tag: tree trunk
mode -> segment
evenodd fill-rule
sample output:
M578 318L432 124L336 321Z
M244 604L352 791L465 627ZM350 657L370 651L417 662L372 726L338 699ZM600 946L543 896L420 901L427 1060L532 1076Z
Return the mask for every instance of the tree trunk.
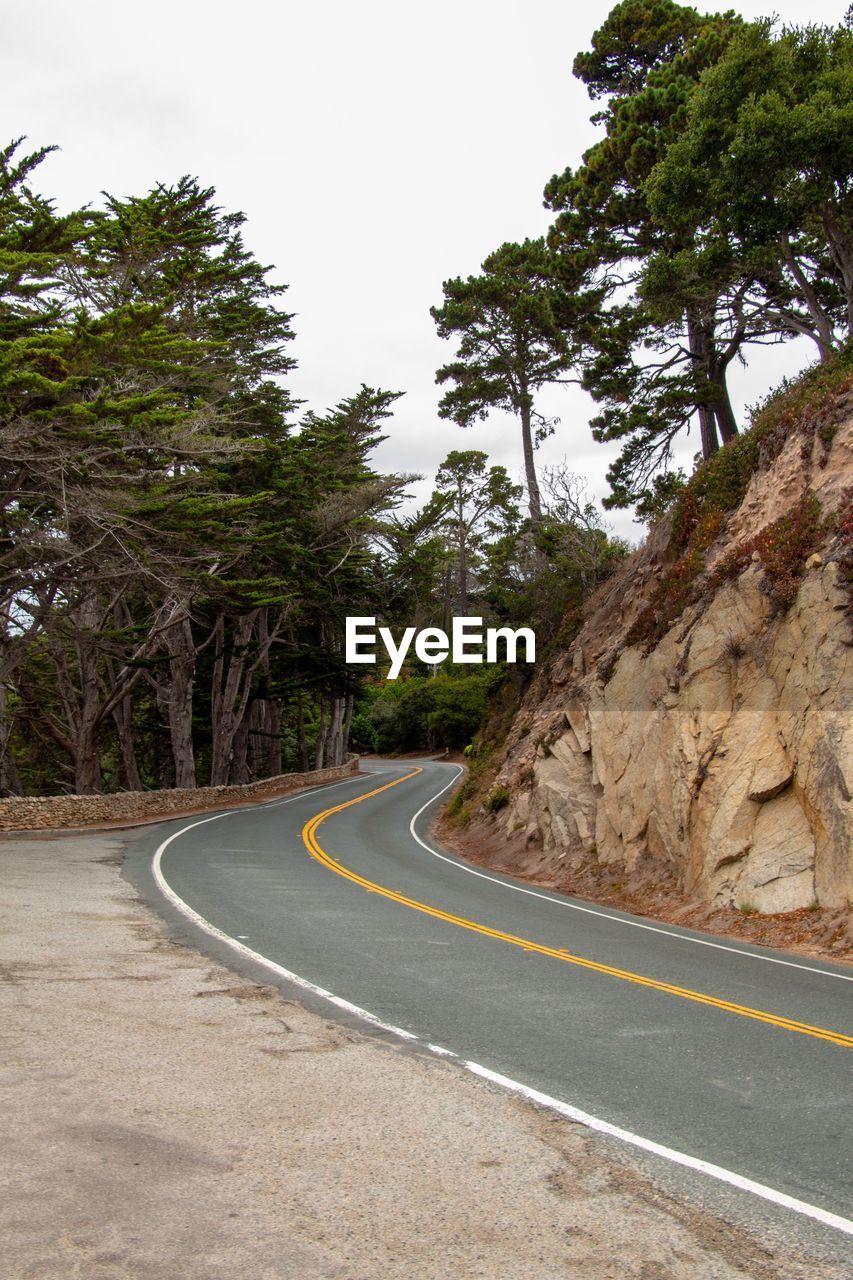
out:
M525 385L521 390L521 400L519 412L522 428L523 455L528 496L528 504L531 521L535 527L542 523L541 497L534 462L534 444L532 432L532 400Z
M132 702L129 694L114 706L112 715L116 730L121 754L126 788L131 791L143 791L143 786L135 750L132 720Z
M0 797L21 794L21 784L11 744L12 720L8 713L7 696L7 688L0 684Z
M443 628L446 632L450 632L452 613L452 593L451 589L452 577L452 564L448 561L444 574L443 595Z
M458 572L459 608L460 615L464 617L468 616L468 582L467 559L467 534L464 516L464 502L462 480L460 476L457 482L456 507L456 529L458 560L457 568Z
M302 773L309 771L309 759L308 748L305 730L304 710L302 690L297 693L297 734L301 768Z
M215 624L213 636L215 648L212 688L212 727L213 745L211 771L211 785L228 785L234 751L234 737L242 722L253 688L254 673L266 659L271 646L279 634L286 616L286 610L282 610L273 627L269 626L267 608L258 608L237 617L232 624L230 646L226 655L225 616L220 614Z
M193 789L197 786L193 739L193 705L196 653L189 616L185 614L182 618L164 632L164 645L169 657L169 686L163 703L168 721L174 768L175 787Z
M265 697L255 697L250 702L247 711L246 773L248 778L253 779L269 776L269 703Z
M713 357L713 348L707 316L701 314L697 308L687 308L685 312L689 349L694 371L701 377L711 380L711 364ZM697 407L699 419L703 459L707 460L719 447L719 439L717 433L717 417L714 403L699 403Z
M707 460L719 447L719 443L714 414L711 408L705 405L699 405L699 417L703 459Z
M104 619L93 590L84 594L74 614L74 623L76 628L75 645L79 677L78 714L73 732L75 792L82 795L99 793L101 784L101 774L99 744L99 731L101 719L101 691L99 675L99 655L95 638Z
M812 328L809 335L818 347L820 362L826 362L830 357L834 348L834 335L831 321L812 284L795 255L787 233L781 237L782 257L792 276L810 317ZM851 332L853 332L853 319L851 319Z
M350 731L354 705L354 695L348 694L346 701L346 709L342 737L342 750L340 764L345 763L348 752ZM435 672L435 666L433 666L433 672Z
M840 276L845 300L848 337L853 336L853 239L849 231L849 220L847 226L832 208L825 205L822 217L830 255L838 270Z
M235 736L243 717L249 696L252 667L248 667L248 648L259 610L254 610L236 618L233 624L230 650L226 660L225 645L225 617L221 613L216 621L214 641L216 646L213 675L212 700L212 734L213 742L210 785L229 785Z
M342 763L342 745L343 731L344 699L338 696L334 696L332 706L332 714L327 757L327 767L333 767Z
M720 388L719 398L715 400L712 406L723 444L727 444L737 437L739 433L737 422L733 411L725 378L725 371L723 371L717 384Z
M327 726L328 701L325 696L321 696L320 703L320 714L315 751L314 769L318 770L324 767L324 762L326 754L327 735L328 731Z
M255 718L254 711L256 703L250 702L233 736L232 756L230 770L229 780L232 785L243 785L249 782L248 751L251 730Z
M86 720L80 727L74 741L74 780L75 794L80 795L98 794L101 787L101 774L99 748L99 724Z
M282 772L281 725L282 713L281 704L279 698L273 698L268 701L269 716L268 720L269 744L268 764L269 776L279 776Z

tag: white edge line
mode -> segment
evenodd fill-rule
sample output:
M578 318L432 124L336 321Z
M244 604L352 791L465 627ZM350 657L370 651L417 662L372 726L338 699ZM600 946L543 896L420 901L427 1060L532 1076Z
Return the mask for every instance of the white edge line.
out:
M678 1151L621 1128L472 1061L462 1059L454 1052L431 1042L423 1046L437 1056L454 1060L468 1072L552 1111L567 1119L686 1168L698 1172L849 1235L853 1236L853 1221L812 1205L714 1164ZM158 846L152 858L152 872L158 888L175 908L195 925L246 958L366 1022L371 1026L391 1033L407 1041L418 1041L418 1035L385 1022L370 1012L305 979L248 947L216 927L189 906L167 883L161 868L162 856L169 845L181 835L201 825L246 811L239 809L224 812L194 822L176 831ZM303 792L285 799L273 801L271 805L285 805L314 792ZM349 779L317 789L325 791L358 780L361 774ZM422 807L419 813L448 789L447 785Z
M470 1072L561 1115L565 1118L675 1163L762 1198L778 1206L798 1213L849 1235L853 1235L853 1221L817 1207L714 1164L683 1153L640 1136L600 1119L471 1061L465 1061L461 1064Z
M847 981L853 981L853 974L845 974L727 945L610 913L601 909L586 906L536 890L527 888L481 871L456 858L440 853L425 842L416 832L415 825L421 814L437 799L457 781L464 768L456 765L460 772L413 816L410 825L410 832L416 842L435 858L439 859L460 870L510 890L549 902L559 907L577 911L621 924L653 932L685 942L721 950L729 953Z
M158 846L152 858L152 874L159 890L178 911L195 925L242 956L260 965L280 977L328 1001L335 1006L366 1021L372 1026L392 1033L406 1040L418 1039L413 1033L383 1021L368 1011L303 978L250 948L216 927L188 905L170 886L163 875L161 864L163 854L172 842L180 836L201 825L244 812L240 809L227 811L194 822L176 831ZM275 801L262 807L286 804L312 793L303 791L298 795ZM365 775L354 775L354 777L319 789L328 790L362 779Z

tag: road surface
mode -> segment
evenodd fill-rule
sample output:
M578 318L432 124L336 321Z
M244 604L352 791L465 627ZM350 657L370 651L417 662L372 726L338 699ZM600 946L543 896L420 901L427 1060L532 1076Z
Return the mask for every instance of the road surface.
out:
M376 762L350 780L252 808L171 823L137 841L137 858L145 855L162 899L213 944L313 992L331 996L344 1011L361 1015L522 1093L712 1182L721 1182L837 1233L853 1232L853 1180L850 1153L853 975L848 969L654 922L539 890L469 865L443 850L427 830L459 769L439 762Z

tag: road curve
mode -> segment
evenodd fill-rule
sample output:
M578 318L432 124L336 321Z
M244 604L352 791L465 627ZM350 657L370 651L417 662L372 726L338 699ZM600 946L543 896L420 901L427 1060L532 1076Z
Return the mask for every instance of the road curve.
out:
M459 768L437 762L375 762L351 780L251 808L167 824L137 841L137 854L150 864L159 892L192 923L251 961L263 958L277 975L295 979L411 1039L459 1058L466 1066L645 1149L763 1197L836 1230L852 1232L853 1176L850 1159L853 972L802 957L750 947L543 892L460 861L431 839L426 829Z

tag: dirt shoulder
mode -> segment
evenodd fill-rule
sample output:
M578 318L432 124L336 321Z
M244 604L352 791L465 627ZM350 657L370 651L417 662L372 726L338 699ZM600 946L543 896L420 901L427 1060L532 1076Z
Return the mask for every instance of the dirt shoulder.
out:
M671 871L661 863L646 862L633 872L596 863L562 870L555 855L526 847L521 840L508 841L489 820L475 818L468 827L455 826L443 813L434 824L436 838L466 861L521 879L553 892L562 893L661 922L666 922L776 949L791 951L837 963L853 965L853 913L848 907L829 909L817 906L775 915L750 914L731 907L716 907L680 892Z
M5 1280L245 1280L421 1278L675 1280L841 1280L842 1267L792 1255L783 1235L761 1240L669 1196L598 1136L514 1100L455 1067L327 1021L177 944L120 875L122 840L116 833L0 841L0 1104L6 1184L0 1195L0 1276Z

